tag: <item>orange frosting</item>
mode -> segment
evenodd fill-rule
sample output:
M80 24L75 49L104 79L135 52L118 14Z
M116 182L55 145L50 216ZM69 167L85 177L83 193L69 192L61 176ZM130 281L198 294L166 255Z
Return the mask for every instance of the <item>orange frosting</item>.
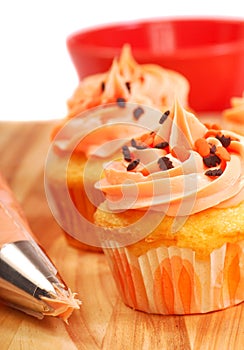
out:
M143 137L136 141L140 146L146 138L146 148L141 150L137 147L129 146L131 161L137 164L130 164L131 170L127 171L130 162L126 160L113 161L105 165L105 178L97 183L96 187L101 189L106 195L107 207L112 210L143 209L153 208L151 209L164 212L170 216L186 216L213 207L228 207L238 204L244 200L244 179L243 174L244 138L233 132L224 130L209 129L198 120L193 114L186 111L177 101L173 110L153 134L148 134L149 138ZM208 144L209 154L204 153L207 148L203 149L200 140L204 140ZM161 142L167 142L168 146L160 149L154 147ZM162 158L160 166L159 158Z
M48 310L44 311L43 312L44 315L52 316L60 318L65 322L68 323L68 320L72 313L73 313L74 309L79 309L80 307L81 302L76 298L76 293L72 293L70 289L68 287L67 291L56 288L56 291L55 289L56 294L53 294L53 299L42 296L41 298L48 306ZM63 292L65 291L66 293Z
M172 103L176 96L184 107L187 107L188 103L189 84L186 78L179 73L172 70L162 68L161 66L153 64L138 64L133 57L131 51L129 44L123 46L120 58L115 57L110 68L107 72L92 75L85 78L80 82L73 95L68 101L68 113L67 118L71 118L86 110L99 105L114 102L119 98L123 98L125 101L142 104L161 109L168 108Z

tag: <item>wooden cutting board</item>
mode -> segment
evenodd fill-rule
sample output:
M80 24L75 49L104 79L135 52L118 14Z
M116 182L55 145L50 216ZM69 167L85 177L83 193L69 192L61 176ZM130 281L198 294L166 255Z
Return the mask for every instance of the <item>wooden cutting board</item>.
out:
M33 231L49 256L57 266L61 275L73 291L78 293L79 297L83 302L80 310L73 312L68 325L58 319L50 317L39 320L20 312L0 304L0 350L32 349L36 350L70 350L77 349L154 350L200 349L207 350L240 350L244 348L244 304L221 311L203 315L185 316L167 316L149 315L132 310L124 305L119 297L109 270L107 263L103 254L85 252L68 245L58 225L53 218L46 201L43 183L43 176L45 160L48 148L50 132L55 122L0 122L0 170L8 181L17 198L22 205Z

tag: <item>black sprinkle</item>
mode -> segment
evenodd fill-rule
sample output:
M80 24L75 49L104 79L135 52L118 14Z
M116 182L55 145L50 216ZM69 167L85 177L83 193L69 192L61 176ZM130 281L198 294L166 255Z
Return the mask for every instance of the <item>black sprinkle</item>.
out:
M205 175L212 177L217 177L222 175L223 173L222 169L212 169L214 170L209 170L205 172Z
M210 153L213 154L216 152L216 145L212 145L210 148Z
M159 121L160 124L163 124L169 115L170 113L170 111L168 110L164 112Z
M166 142L161 142L155 145L154 148L163 149L169 146L168 142L164 141Z
M171 160L168 157L164 156L166 157L162 157L158 159L158 164L160 169L163 170L167 170L173 168L174 168L174 167Z
M129 81L125 83L126 86L130 94L131 90L131 83Z
M227 148L230 144L231 143L231 139L230 137L226 137L223 135L219 136L221 135L216 135L216 138L220 141L223 146L223 147Z
M127 171L131 171L131 170L135 169L140 162L140 160L138 159L133 160L132 163L131 161L127 167Z
M208 168L217 166L218 165L221 163L221 159L215 154L211 154L208 156L203 158L203 161L204 163Z
M124 155L124 160L129 161L127 162L131 162L132 159L131 154L127 145L125 145L122 147L123 157Z
M141 107L136 107L138 108L134 109L133 114L134 117L137 121L141 116L143 113L144 115L144 109Z
M103 81L102 80L101 87L102 93L105 89L105 82Z
M138 144L137 143L135 139L131 139L131 146L137 149L145 149L149 147L147 145L142 143Z
M122 97L118 97L120 98L117 98L116 102L119 107L124 108L125 108L126 104L126 100Z

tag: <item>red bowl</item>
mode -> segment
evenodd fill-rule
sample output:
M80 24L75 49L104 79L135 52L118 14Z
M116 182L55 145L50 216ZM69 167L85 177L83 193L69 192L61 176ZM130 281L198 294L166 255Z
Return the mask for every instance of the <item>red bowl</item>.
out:
M79 79L92 74L107 71L111 65L113 57L120 53L122 45L128 42L131 46L134 58L140 63L155 63L167 68L175 70L181 73L189 80L191 88L189 99L190 106L196 111L220 111L229 106L231 97L241 95L244 89L244 19L224 18L176 18L172 19L160 19L137 21L105 25L87 29L71 34L67 39L67 47L78 75Z

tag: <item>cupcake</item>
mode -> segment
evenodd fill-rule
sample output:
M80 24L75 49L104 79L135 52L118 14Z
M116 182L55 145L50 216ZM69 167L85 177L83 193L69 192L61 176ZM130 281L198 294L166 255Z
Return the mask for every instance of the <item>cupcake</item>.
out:
M144 113L144 105L159 109L165 109L171 104L175 96L179 99L184 106L188 108L188 102L189 84L186 78L174 71L166 69L154 64L138 64L134 59L129 45L125 45L122 50L120 57L113 60L112 65L108 72L98 74L86 77L79 84L73 95L68 101L68 113L65 119L53 131L53 142L55 143L58 137L58 144L60 144L60 134L63 137L67 130L67 124L72 123L68 133L64 137L67 145L67 136L71 139L68 143L73 142L73 138L77 139L77 123L78 118L80 131L78 136L82 136L84 131L88 131L95 125L92 119L94 115L94 108L114 104L118 107L119 119L123 114L128 122L128 114L131 121L139 120ZM87 152L79 147L72 152L67 172L67 185L73 202L78 210L85 219L92 223L95 210L100 198L99 193L92 189L99 173L102 163L96 157L92 168L86 179L86 186L90 188L89 192L93 192L92 199L87 196L87 191L84 187L84 169L89 158ZM60 172L59 168L63 166L63 152L57 152L52 171L52 190L53 194L57 199L57 208L60 204L60 178L62 183L63 177ZM66 235L68 242L85 249L100 250L95 247L91 247L81 242L73 240L74 236ZM128 113L126 106L129 102L135 104L132 113ZM72 227L68 230L76 233L77 227ZM88 118L84 126L81 125L84 118ZM78 229L78 235L81 229ZM61 130L63 127L66 131Z
M158 127L124 145L121 158L113 160L104 165L104 176L95 186L105 194L106 199L98 208L94 215L94 221L101 235L103 249L106 255L119 292L124 303L134 309L146 312L166 315L203 313L223 309L241 303L244 299L244 187L243 174L244 138L232 131L208 128L191 113L188 112L176 101L172 109L163 114Z
M227 127L232 130L241 134L244 135L244 90L243 93L241 97L232 97L230 103L230 108L224 110L223 113L223 120L226 126Z

